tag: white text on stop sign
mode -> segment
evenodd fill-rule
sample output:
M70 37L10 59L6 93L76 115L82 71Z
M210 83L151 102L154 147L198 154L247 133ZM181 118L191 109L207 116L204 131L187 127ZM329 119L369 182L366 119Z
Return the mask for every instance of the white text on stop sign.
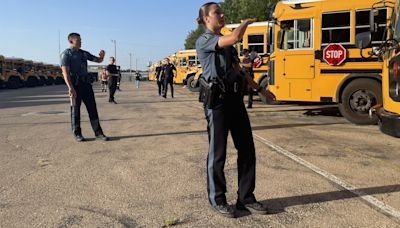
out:
M343 53L343 51L339 50L330 50L326 52L326 58L334 58L336 59L342 57Z

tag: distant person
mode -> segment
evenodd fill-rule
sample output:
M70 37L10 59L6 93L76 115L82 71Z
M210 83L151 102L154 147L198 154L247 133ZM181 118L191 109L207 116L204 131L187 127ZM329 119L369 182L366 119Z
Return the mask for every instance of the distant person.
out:
M105 68L103 68L100 74L101 83L102 87L102 92L107 92L108 82L107 73Z
M252 56L249 50L248 49L244 49L243 52L243 59L241 64L240 62L240 65L248 74L252 79L254 79L254 75L253 66L254 60L257 54ZM247 108L251 109L253 104L253 100L254 90L251 86L248 86L248 104Z
M109 86L109 103L112 103L117 104L117 102L115 100L115 94L119 77L119 72L117 67L115 64L115 59L114 57L110 57L109 62L109 64L106 69L107 73L108 80Z
M140 86L141 76L139 72L136 72L135 83L136 81L136 88L139 88Z
M164 82L163 84L164 78L162 78L163 74L162 72L163 66L161 61L160 61L158 66L156 68L156 79L158 87L158 93L160 97L164 92Z
M117 90L120 91L122 90L120 88L122 76L120 68L120 66L117 66L119 78L118 79L117 86Z
M99 63L103 61L105 54L104 50L100 50L99 57L94 56L88 52L81 49L81 36L77 33L72 33L68 35L68 40L70 44L70 48L66 49L61 56L61 67L65 82L68 87L71 100L71 123L73 135L78 142L86 141L82 134L80 124L80 107L83 100L89 115L91 125L97 139L107 141L108 137L105 136L101 127L97 110L93 89L90 83L90 76L87 69L87 60Z
M168 85L170 85L171 91L171 97L174 98L174 89L173 85L174 73L176 70L175 66L171 63L170 62L169 58L165 58L166 64L164 65L162 70L165 78L164 79L164 92L163 97L166 98L167 98Z

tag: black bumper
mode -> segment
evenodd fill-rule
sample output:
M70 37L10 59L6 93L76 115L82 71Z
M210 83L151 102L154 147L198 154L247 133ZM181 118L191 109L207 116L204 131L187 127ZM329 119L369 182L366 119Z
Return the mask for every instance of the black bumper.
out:
M400 138L400 114L393 113L385 111L383 108L379 110L380 123L379 123L381 131L386 134L391 136Z

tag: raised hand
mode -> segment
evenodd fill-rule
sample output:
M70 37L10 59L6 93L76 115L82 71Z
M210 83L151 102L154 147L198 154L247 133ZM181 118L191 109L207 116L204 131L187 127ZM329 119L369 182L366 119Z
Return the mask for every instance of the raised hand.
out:
M104 50L100 50L99 56L100 58L104 58L105 54L105 51Z

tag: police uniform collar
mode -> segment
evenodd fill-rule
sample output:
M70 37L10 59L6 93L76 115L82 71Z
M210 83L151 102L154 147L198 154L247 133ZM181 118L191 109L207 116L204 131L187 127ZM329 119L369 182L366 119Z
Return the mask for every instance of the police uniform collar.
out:
M209 29L207 27L205 30L206 35L207 34L215 34L213 35L217 34L215 33ZM221 33L218 35L223 35Z

